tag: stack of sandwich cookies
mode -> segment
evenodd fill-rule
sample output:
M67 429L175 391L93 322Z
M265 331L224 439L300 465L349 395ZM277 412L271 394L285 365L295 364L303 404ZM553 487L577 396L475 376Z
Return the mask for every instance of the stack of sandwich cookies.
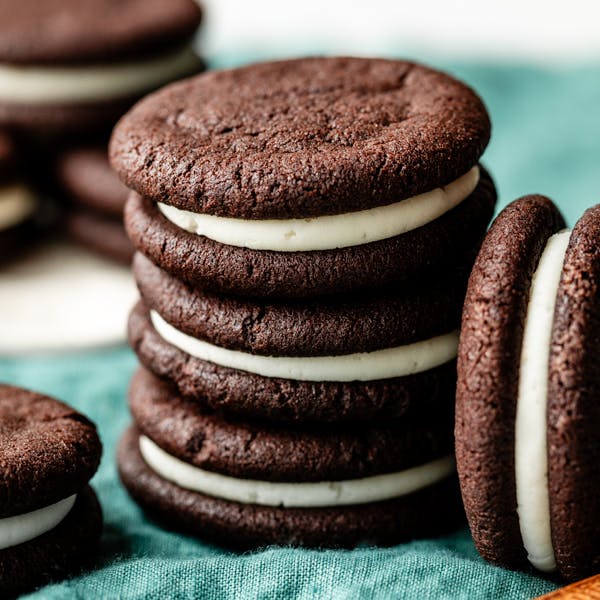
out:
M37 211L37 202L32 191L20 178L15 148L12 140L8 134L0 132L0 250L2 254L0 260L4 260L16 254L18 246L22 245L27 238L32 233L34 217Z
M169 87L137 104L118 124L110 144L111 163L133 191L126 205L126 228L137 251L133 270L142 298L129 320L129 340L145 368L131 384L131 406L136 426L123 437L119 454L120 476L134 498L160 521L228 545L249 546L271 543L350 546L365 541L388 543L449 530L460 521L450 450L458 329L468 270L493 212L496 192L489 176L477 163L489 137L489 120L481 101L469 88L438 72L408 62L361 59L303 59L206 74ZM399 454L387 443L393 438L406 451ZM433 498L445 508L434 517Z
M0 478L0 592L3 597L14 595L74 571L92 556L100 538L102 523L100 506L88 482L95 472L100 461L101 447L94 425L83 416L67 406L51 398L10 386L2 385L0 391L0 463L3 469Z
M57 161L56 174L59 185L66 193L72 204L65 209L64 224L70 237L83 245L120 262L130 263L133 253L133 248L125 232L123 225L123 211L128 194L128 190L110 167L105 148L100 146L85 146L71 149L61 154Z
M116 4L106 0L54 0L43 2L24 0L17 2L2 0L0 4L0 125L37 135L43 132L81 134L85 132L105 131L139 97L165 83L199 71L199 61L191 47L191 41L200 21L200 10L192 0L176 0L166 4L160 0L124 0Z
M459 353L456 425L456 454L465 508L479 553L492 562L511 568L532 567L573 581L600 570L600 499L591 484L600 477L600 409L598 404L600 357L597 351L600 334L600 206L588 210L570 232L552 201L540 196L529 196L512 203L498 216L483 244L471 276L465 304Z

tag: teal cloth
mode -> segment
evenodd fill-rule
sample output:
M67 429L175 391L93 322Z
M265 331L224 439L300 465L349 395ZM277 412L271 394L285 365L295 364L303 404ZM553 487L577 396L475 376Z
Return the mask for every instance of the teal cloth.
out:
M30 595L34 598L335 598L527 598L550 591L556 585L535 575L511 572L485 564L477 555L466 529L448 537L411 543L387 549L360 548L352 551L315 551L275 548L244 554L233 554L185 536L162 530L144 517L119 484L115 464L116 442L129 421L126 405L126 388L137 361L126 347L100 351L50 357L0 359L0 380L55 395L87 414L97 423L104 446L103 464L93 482L103 506L106 526L96 568L70 580L56 583ZM592 67L555 71L526 68L461 65L441 65L468 81L478 89L490 107L494 123L494 139L484 159L498 181L502 204L525 192L545 192L556 199L572 223L585 208L597 200L600 177L600 119L596 116L600 103L600 68Z

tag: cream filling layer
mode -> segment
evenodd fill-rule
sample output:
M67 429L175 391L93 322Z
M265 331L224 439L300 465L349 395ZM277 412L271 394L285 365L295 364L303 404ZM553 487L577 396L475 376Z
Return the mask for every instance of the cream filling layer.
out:
M150 59L104 65L52 67L0 64L0 101L5 102L35 104L88 102L108 100L137 94L157 87L169 81L190 73L199 60L190 45L173 53Z
M67 515L73 507L76 499L76 495L72 495L49 506L19 515L2 518L0 520L0 550L15 546L26 542L38 537L57 526Z
M246 504L255 504L267 506L298 507L306 508L351 505L381 501L406 495L429 486L451 475L455 469L454 457L447 456L419 466L398 472L351 480L290 483L240 479L204 470L182 461L166 452L145 436L141 435L139 439L139 446L142 456L150 468L161 477L185 489L211 496Z
M247 220L195 213L158 202L158 208L167 219L178 227L188 232L204 236L220 243L257 250L267 250L287 252L325 250L360 245L397 236L420 227L438 218L456 206L470 195L478 184L480 175L479 168L475 166L463 176L446 186L388 205L365 210L341 214L302 219L291 219Z
M165 341L192 356L221 366L257 374L266 377L318 382L327 381L343 382L356 381L367 381L407 376L434 368L455 358L457 354L458 340L458 332L456 331L407 345L375 351L334 356L298 357L282 356L264 356L223 348L185 334L168 323L155 311L150 311L151 321L156 331Z
M571 231L562 231L550 237L542 254L537 268L533 276L526 316L521 353L515 428L515 463L517 510L522 539L530 563L539 570L549 572L556 568L556 564L551 535L548 481L547 448L547 402L548 368L552 327L557 294L565 255Z
M35 198L30 190L25 186L21 184L13 184L8 186L0 187L0 231L10 228L24 221L34 213L37 203Z

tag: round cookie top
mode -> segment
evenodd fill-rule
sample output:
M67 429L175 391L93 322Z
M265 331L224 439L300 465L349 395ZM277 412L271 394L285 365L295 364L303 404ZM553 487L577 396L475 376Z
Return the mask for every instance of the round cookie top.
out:
M548 238L565 226L558 210L549 199L539 196L529 196L513 202L498 215L485 238L471 274L465 300L457 367L458 372L455 434L457 464L465 509L475 543L480 553L491 562L515 568L527 566L526 555L522 544L517 513L514 446L516 409L521 348L531 281Z
M111 162L125 183L145 197L196 212L243 219L300 218L349 212L390 204L450 183L476 164L490 137L490 123L484 104L471 89L447 75L415 63L393 60L350 58L309 58L258 64L231 70L211 72L170 86L140 102L117 124L110 146Z
M27 65L31 64L64 65L118 61L154 54L166 48L179 46L193 35L200 22L202 12L193 0L87 0L21 0L17 2L10 0L0 0L0 62Z
M113 215L121 219L129 191L123 184L109 165L106 148L98 146L87 146L68 149L58 158L56 168L56 175L60 184L72 200L81 205L108 215Z
M142 368L134 375L129 394L130 407L138 429L168 453L199 468L239 478L269 481L320 481L354 479L403 470L452 454L452 438L448 415L433 415L429 420L407 419L363 425L321 428L263 424L230 420L216 414L203 411L198 402L184 398L164 381Z
M63 403L37 393L6 385L0 385L0 518L21 514L50 505L83 489L98 467L101 454L101 444L94 425L85 417Z

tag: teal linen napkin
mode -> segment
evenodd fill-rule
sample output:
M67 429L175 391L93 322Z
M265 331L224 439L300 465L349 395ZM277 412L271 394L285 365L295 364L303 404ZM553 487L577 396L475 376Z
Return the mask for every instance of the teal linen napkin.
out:
M553 584L535 576L511 572L488 565L478 557L466 529L444 538L420 541L385 549L360 548L352 551L315 551L281 548L269 548L251 553L235 554L183 535L165 531L145 517L119 484L115 461L117 439L130 421L125 401L128 383L137 363L133 353L125 348L49 358L0 360L0 380L32 388L58 397L88 415L98 426L104 449L102 464L92 483L103 506L105 525L100 554L93 569L73 579L53 584L31 594L30 598L49 599L88 598L165 599L170 598L235 599L304 598L416 598L526 598L552 590Z
M136 362L132 353L124 347L110 350L53 357L0 359L0 380L54 395L86 413L97 423L104 446L103 463L93 482L103 506L106 526L96 567L74 579L53 584L33 593L30 598L266 598L527 598L550 591L556 585L537 576L511 572L485 564L478 556L466 530L441 539L420 541L387 549L360 548L352 551L315 551L275 548L237 555L176 533L166 532L145 518L120 485L115 468L116 441L129 422L125 393ZM464 65L441 65L472 84L488 103L494 123L493 140L484 158L498 184L502 205L521 194L532 192L548 193L558 202L571 224L586 207L600 200L600 66L554 71L520 67L499 67Z

